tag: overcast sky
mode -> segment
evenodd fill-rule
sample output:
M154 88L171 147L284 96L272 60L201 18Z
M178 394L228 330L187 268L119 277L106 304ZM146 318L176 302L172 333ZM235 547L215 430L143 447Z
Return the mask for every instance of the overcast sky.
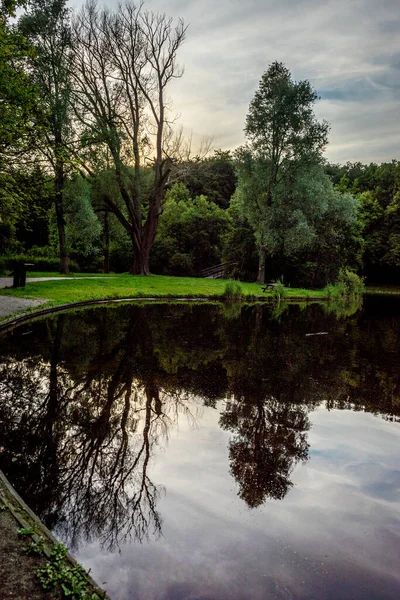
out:
M180 116L179 123L198 140L203 136L213 136L215 148L232 149L244 142L243 129L248 106L263 73L274 60L285 62L295 80L308 79L322 97L316 106L317 117L327 119L331 125L330 141L326 154L329 160L336 162L356 161L375 162L400 158L400 0L147 0L146 7L183 19L189 26L186 41L178 56L185 69L184 76L169 89L174 109ZM82 3L78 0L72 0L71 5L75 8ZM116 0L108 0L107 6L116 5Z

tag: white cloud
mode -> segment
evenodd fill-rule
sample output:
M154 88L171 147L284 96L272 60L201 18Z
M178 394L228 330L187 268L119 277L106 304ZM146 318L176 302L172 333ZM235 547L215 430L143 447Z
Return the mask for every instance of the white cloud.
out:
M359 160L379 162L399 157L400 135L399 103L400 79L400 21L398 15L398 0L382 0L378 10L374 0L331 0L324 2L317 0L249 0L245 2L234 0L171 1L148 0L147 7L184 18L189 25L187 39L180 53L180 61L185 67L185 74L170 90L175 112L180 114L180 124L188 131L193 131L195 141L203 136L213 136L216 147L233 148L243 142L243 129L248 106L262 74L273 60L283 61L291 71L295 79L309 79L323 98L317 107L317 114L331 123L331 137L327 153L328 159L342 162ZM116 1L108 0L108 6L116 5ZM72 6L81 4L74 0Z

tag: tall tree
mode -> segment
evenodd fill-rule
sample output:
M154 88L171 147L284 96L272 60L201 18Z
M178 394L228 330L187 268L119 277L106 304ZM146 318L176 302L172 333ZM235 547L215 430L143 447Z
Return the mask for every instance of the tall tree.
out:
M35 49L35 54L29 62L30 71L33 79L39 88L41 100L47 111L48 117L48 128L44 142L37 148L53 170L55 179L55 190L54 197L59 240L60 256L60 271L65 274L69 272L67 246L65 230L64 203L64 189L67 177L68 147L71 139L69 57L71 46L71 38L69 20L69 11L66 6L66 0L32 0L29 10L19 21L19 29L32 44Z
M316 172L309 176L310 168L321 162L322 152L327 142L328 124L318 122L313 112L313 106L318 96L308 81L293 82L290 72L282 63L274 62L263 76L249 108L245 129L248 144L237 151L239 167L239 193L243 195L246 214L255 231L260 255L258 281L265 282L265 253L273 254L290 241L292 248L300 246L313 236L308 220L310 195L318 192L318 182L314 179Z
M11 21L15 16L15 9L21 2L8 2L3 0L0 5L0 144L0 168L3 169L12 151L21 151L21 147L25 148L30 141L37 124L36 120L38 109L38 102L37 91L25 69L26 61L32 54L33 50L27 40L16 30Z
M130 3L120 5L115 12L99 11L94 2L88 2L78 15L74 24L74 103L88 143L106 145L114 167L119 194L123 201L122 209L118 200L107 195L106 201L110 209L117 217L129 235L133 246L132 273L149 274L149 254L155 237L172 163L167 151L169 126L166 88L170 82L182 74L176 62L177 53L185 38L186 28L181 20L174 26L172 18L145 11L142 3L137 6ZM151 163L151 171L142 167Z

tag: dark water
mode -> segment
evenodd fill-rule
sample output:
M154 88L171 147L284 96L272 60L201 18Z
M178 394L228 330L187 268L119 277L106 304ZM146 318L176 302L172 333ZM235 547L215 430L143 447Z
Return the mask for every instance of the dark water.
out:
M383 600L400 598L400 378L400 301L369 298L358 315L339 319L320 306L290 307L281 315L261 307L176 306L158 305L101 308L57 316L23 326L2 339L0 362L0 466L30 506L104 586L114 600L271 600Z

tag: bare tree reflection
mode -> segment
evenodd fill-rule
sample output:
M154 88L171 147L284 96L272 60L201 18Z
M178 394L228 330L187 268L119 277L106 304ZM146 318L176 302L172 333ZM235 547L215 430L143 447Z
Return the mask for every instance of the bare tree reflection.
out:
M40 362L33 368L31 363L7 361L0 374L2 400L0 425L13 423L15 429L12 443L7 432L7 446L1 453L2 464L13 463L16 455L21 457L20 470L5 469L14 473L13 482L49 526L57 525L71 546L77 546L81 539L97 539L110 549L132 535L140 542L149 535L159 536L161 532L161 518L156 507L161 491L150 479L148 473L150 461L156 447L166 441L169 429L183 411L193 424L195 419L188 406L189 396L184 392L167 394L157 380L157 364L152 343L152 336L145 319L138 319L137 311L132 311L123 339L117 339L113 349L100 357L98 347L82 381L74 382L59 359L63 328L63 317L58 319L52 339L50 363ZM90 367L100 362L104 365L102 370ZM18 439L29 447L18 448Z

